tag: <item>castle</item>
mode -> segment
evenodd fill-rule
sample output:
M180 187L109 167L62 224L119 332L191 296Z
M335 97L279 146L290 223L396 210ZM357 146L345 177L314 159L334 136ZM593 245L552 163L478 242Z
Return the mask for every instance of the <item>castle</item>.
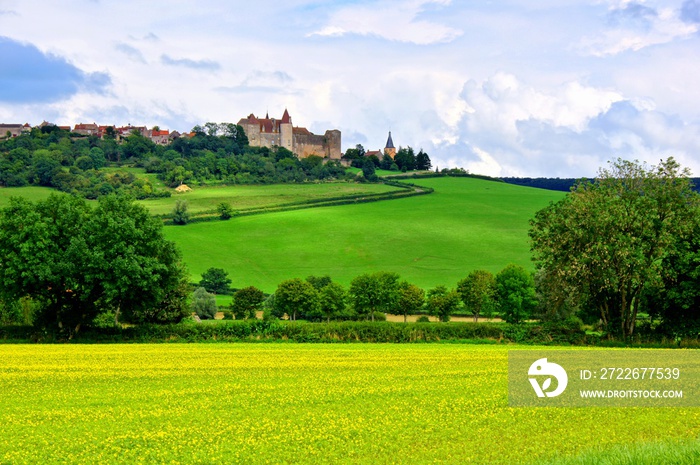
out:
M246 118L242 118L238 123L244 130L250 146L263 147L279 146L291 151L299 158L305 158L309 156L317 156L330 159L341 160L341 132L337 130L327 130L324 135L316 135L302 127L294 127L289 112L285 109L282 119L269 118L269 114L264 118L257 118L252 113Z

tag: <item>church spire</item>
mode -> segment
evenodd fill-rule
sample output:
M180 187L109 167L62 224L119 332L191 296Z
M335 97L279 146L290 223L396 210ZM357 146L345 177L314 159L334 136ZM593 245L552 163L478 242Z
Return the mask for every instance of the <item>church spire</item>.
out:
M389 134L388 139L386 145L384 149L384 154L387 155L393 159L396 155L396 149L393 142L391 135L391 131L389 131Z
M386 144L385 149L395 149L391 135L391 131L389 131L388 139Z

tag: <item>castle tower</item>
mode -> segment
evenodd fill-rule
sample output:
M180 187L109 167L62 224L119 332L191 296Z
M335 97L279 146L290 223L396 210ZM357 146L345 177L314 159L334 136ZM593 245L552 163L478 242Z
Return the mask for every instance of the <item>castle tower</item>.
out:
M393 143L393 141L391 135L391 131L389 131L388 139L386 145L384 149L384 153L385 155L389 155L392 159L394 159L396 155L396 149Z
M293 152L294 152L294 143L293 128L291 118L286 108L285 111L280 122L279 128L280 134L280 146Z

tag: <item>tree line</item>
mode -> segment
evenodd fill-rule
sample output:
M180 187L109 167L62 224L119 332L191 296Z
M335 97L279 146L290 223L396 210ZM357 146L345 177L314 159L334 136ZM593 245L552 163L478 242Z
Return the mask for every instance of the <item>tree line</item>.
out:
M310 276L305 279L295 278L281 282L273 294L266 296L261 290L251 286L233 292L233 301L229 309L236 319L253 319L261 310L266 318L286 318L293 321L299 319L312 321L351 320L386 320L385 314L402 315L406 323L408 315L427 314L435 316L439 321L447 322L458 310L472 315L475 322L481 317L490 318L497 315L510 323L519 323L536 316L537 306L534 281L531 272L520 266L511 264L495 275L485 270L475 270L458 282L456 287L449 289L442 284L427 291L401 278L397 273L384 271L361 274L353 279L347 288L336 282L329 276ZM203 274L191 308L201 319L213 319L218 310L214 294L229 294L231 281L224 269L211 268Z

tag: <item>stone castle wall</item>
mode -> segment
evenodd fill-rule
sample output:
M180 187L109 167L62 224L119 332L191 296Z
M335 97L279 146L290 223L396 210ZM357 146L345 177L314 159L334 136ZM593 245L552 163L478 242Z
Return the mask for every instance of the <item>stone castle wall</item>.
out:
M268 122L273 121L273 127L272 132L265 132L261 130L260 120L251 121L252 114L248 119L242 119L239 123L244 130L251 146L271 148L275 146L283 147L291 151L299 158L305 158L309 156L317 156L337 160L341 160L341 132L337 130L327 130L324 135L315 135L304 129L294 128L291 123L283 123L273 120L261 120Z

